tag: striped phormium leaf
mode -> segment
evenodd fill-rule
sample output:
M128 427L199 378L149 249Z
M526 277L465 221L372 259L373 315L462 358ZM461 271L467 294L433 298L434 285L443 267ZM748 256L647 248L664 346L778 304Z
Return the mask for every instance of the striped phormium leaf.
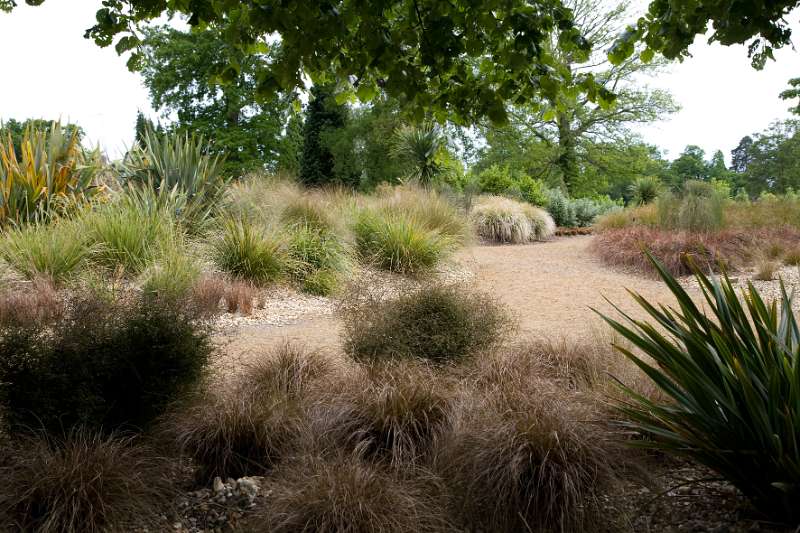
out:
M623 321L602 317L635 348L616 347L648 375L666 396L667 402L645 397L622 385L629 399L617 405L634 428L650 437L638 443L689 458L708 467L738 488L760 510L772 519L793 522L800 521L800 331L791 306L791 297L781 282L781 297L776 301L766 302L751 283L739 294L725 273L719 279L710 278L697 268L693 270L702 292L702 306L692 298L662 264L651 256L650 260L676 299L675 306L653 305L639 294L630 293L650 317L646 320L638 320L620 311Z

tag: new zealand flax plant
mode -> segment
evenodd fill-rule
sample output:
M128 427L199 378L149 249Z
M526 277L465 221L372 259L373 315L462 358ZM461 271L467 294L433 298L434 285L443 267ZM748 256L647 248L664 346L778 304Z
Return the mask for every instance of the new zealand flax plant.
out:
M794 523L800 522L800 332L791 304L792 298L781 281L780 299L766 302L751 282L739 295L725 272L717 279L710 278L694 265L693 271L702 292L703 310L658 260L650 256L651 261L677 301L677 306L653 305L639 294L630 292L649 316L649 320L637 320L617 309L624 317L623 323L603 315L607 323L648 358L620 345L615 346L654 381L669 400L659 401L648 398L621 384L628 398L618 405L632 427L650 437L639 444L691 459L709 468L734 485L762 512L771 519Z

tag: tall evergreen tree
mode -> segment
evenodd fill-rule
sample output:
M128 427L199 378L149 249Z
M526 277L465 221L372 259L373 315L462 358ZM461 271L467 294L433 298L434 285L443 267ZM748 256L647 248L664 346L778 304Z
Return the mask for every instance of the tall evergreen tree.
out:
M315 186L322 185L334 181L334 156L330 150L323 141L323 133L344 127L347 119L347 107L334 102L332 86L316 85L311 88L311 98L306 108L306 114L303 132L303 146L299 177L302 182L308 185Z

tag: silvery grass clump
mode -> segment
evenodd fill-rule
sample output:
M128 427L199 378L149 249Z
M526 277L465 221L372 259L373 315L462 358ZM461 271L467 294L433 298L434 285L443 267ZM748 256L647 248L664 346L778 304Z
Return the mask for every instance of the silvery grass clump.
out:
M552 217L544 210L534 206L499 196L483 196L477 200L472 211L472 216L477 232L482 238L493 242L517 244L549 239L555 232L555 224Z

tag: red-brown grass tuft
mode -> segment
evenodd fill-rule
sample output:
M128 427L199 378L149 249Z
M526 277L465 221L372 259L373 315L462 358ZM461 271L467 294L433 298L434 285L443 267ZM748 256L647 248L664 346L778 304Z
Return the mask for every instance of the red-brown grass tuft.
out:
M258 288L252 283L240 280L236 280L229 283L225 288L224 299L228 312L233 313L237 312L243 315L251 315L258 296Z
M317 383L322 382L333 370L332 364L321 355L306 351L296 345L285 344L258 361L248 365L244 374L232 383L214 388L208 386L186 405L167 415L162 425L162 432L177 444L183 453L193 458L198 468L198 478L207 481L217 476L224 478L261 474L271 468L283 457L295 449L308 434L304 431L306 397Z
M336 455L328 457L314 456L301 456L295 461L281 466L270 481L271 494L269 502L250 525L249 531L277 533L348 533L381 532L405 533L454 531L445 518L442 506L418 473L400 478L392 473L362 461L358 457Z
M601 231L594 237L592 245L594 252L609 265L626 267L655 276L655 272L644 252L648 250L663 263L672 274L677 276L691 274L690 260L703 269L718 271L721 264L730 269L743 267L751 262L757 253L765 247L788 247L800 238L800 230L785 225L785 227L744 230L724 230L715 232L697 233L641 227L631 227Z
M331 390L321 393L312 412L312 427L315 433L336 446L360 453L366 458L396 467L404 467L429 455L432 442L446 424L449 415L451 395L450 387L427 366L408 362L399 362L394 364L366 366L364 372L354 373Z
M129 438L105 437L81 431L74 431L63 440L54 440L45 436L25 437L8 445L0 469L4 485L0 490L0 526L5 531L26 531L40 533L89 533L111 531L132 531L134 526L145 526L150 521L148 517L156 517L173 494L169 463L152 454L150 450Z
M434 469L449 487L453 500L452 515L461 519L464 529L506 532L529 531L583 531L598 509L598 496L612 484L615 455L604 425L592 423L599 414L575 394L567 395L553 385L532 376L516 375L500 385L465 394L454 413L450 429L439 442Z
M0 295L0 324L13 325L21 325L50 322L63 315L65 303L64 299L60 297L52 282L45 279L38 279L26 284L24 288L20 287L7 291L3 291Z
M219 276L206 275L202 277L193 284L190 293L190 299L200 316L209 317L219 314L221 309L220 307L226 292L227 283L225 279Z

